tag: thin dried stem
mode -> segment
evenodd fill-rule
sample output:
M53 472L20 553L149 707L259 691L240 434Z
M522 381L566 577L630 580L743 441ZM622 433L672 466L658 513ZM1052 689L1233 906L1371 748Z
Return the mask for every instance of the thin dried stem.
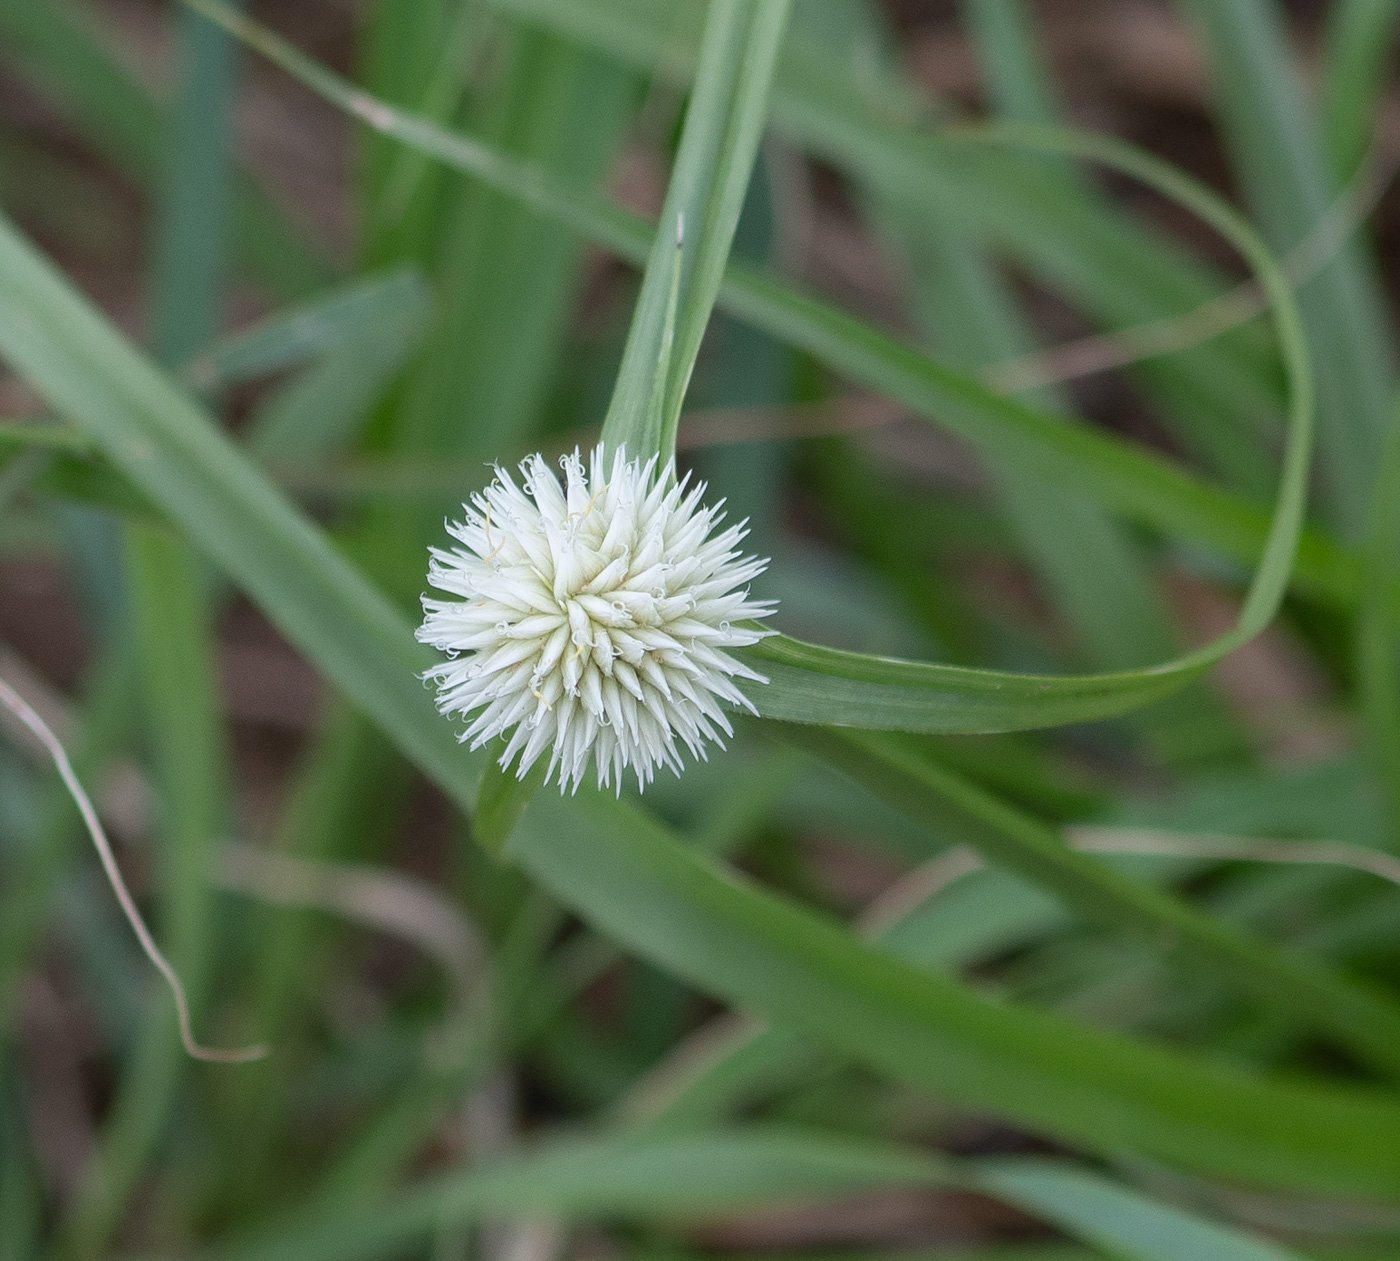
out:
M355 867L308 860L240 844L230 844L220 854L215 874L221 886L280 906L321 908L409 941L436 959L450 976L457 996L464 996L485 965L486 947L477 928L445 897L429 885L399 873L372 867Z
M695 410L682 417L677 446L682 449L760 441L785 440L847 434L889 425L903 418L908 413L897 404L869 395L852 394L822 402L782 406L713 408Z
M1336 841L1282 841L1217 834L1187 834L1158 829L1081 826L1066 830L1067 845L1080 852L1202 858L1269 863L1340 866L1371 874L1400 887L1400 858L1355 844ZM960 879L986 866L973 849L958 845L918 867L892 885L864 910L856 922L857 930L868 939L877 939L918 907Z
M1269 304L1257 282L1248 281L1189 312L1082 339L991 366L983 374L987 383L1000 393L1013 394L1058 384L1200 345L1262 314ZM1337 253L1373 210L1400 168L1400 159L1392 156L1383 165L1369 160L1303 240L1282 260L1283 272L1296 290L1317 274Z
M957 846L922 864L891 885L866 906L854 922L855 931L866 940L877 941L944 888L983 866L981 858L970 848Z
M50 756L67 790L79 811L115 896L143 951L171 989L176 1004L181 1041L187 1053L197 1060L221 1063L242 1063L264 1058L269 1048L260 1045L234 1049L205 1048L193 1038L188 1000L179 976L156 944L126 885L97 812L81 783L61 742L37 711L1 677L0 702L34 735Z
M1332 841L1281 841L1214 834L1182 834L1163 830L1102 827L1079 827L1070 830L1068 836L1071 847L1086 852L1217 858L1241 861L1341 866L1368 873L1400 886L1400 858L1351 843Z

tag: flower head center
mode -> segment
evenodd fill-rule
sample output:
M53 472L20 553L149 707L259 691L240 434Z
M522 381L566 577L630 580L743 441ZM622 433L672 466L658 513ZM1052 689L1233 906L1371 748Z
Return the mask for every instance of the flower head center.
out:
M588 471L577 453L565 459L562 487L538 455L524 462L519 486L503 470L451 531L462 547L434 553L429 581L459 600L425 599L426 617L418 636L453 658L433 671L443 712L475 715L464 736L476 746L508 733L503 765L519 754L521 775L547 750L562 787L577 783L591 758L604 784L630 765L644 784L660 763L680 771L678 741L697 756L732 732L721 705L753 707L733 679L763 680L724 650L754 642L765 633L744 621L769 615L772 605L750 600L744 586L767 563L739 555L743 525L717 530L723 514L700 503L703 489L618 454L605 472L601 450L595 452Z

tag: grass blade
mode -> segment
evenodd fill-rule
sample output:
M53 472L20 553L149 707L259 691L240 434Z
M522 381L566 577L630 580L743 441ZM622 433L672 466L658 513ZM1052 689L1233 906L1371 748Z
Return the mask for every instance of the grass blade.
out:
M770 680L766 685L744 685L745 692L763 717L794 723L942 734L987 734L1054 726L1126 714L1168 696L1208 668L1205 662L1170 668L1083 676L1034 676L873 656L806 643L782 634L735 653Z
M420 342L426 323L422 310L381 321L373 329L355 334L316 364L263 400L249 423L244 446L263 464L310 462L319 467L326 457L344 451L358 434L371 411Z
M153 282L156 296L151 340L156 356L166 363L177 363L212 341L220 326L228 261L226 239L232 202L232 108L239 46L222 29L192 14L182 12L180 24L181 69L185 78L160 200L161 217L153 262Z
M1130 1261L1286 1261L1296 1253L1154 1201L1105 1179L1049 1160L986 1161L979 1166L980 1180L991 1193L1065 1229L1069 1233Z
M1007 248L1039 278L1062 290L1109 327L1135 324L1198 307L1228 286L1098 199L1087 198L1040 162L959 151L929 132L930 121L947 112L900 79L884 75L846 40L838 50L823 47L795 27L775 79L772 103L773 127L799 149L854 176L869 192L901 202L918 213L936 212L971 238ZM1281 408L1270 351L1255 330L1241 330L1211 344L1145 366L1145 380L1168 405L1167 417L1191 449L1245 490L1263 492L1270 477L1256 447L1237 441L1240 420L1272 416ZM558 31L625 62L684 82L693 64L699 8L679 0L663 9L642 0L492 0L500 7Z
M1273 299L1292 387L1289 439L1281 492L1262 561L1236 631L1175 662L1151 670L1151 685L1181 686L1258 631L1269 620L1286 585L1301 527L1311 428L1311 396L1308 364L1290 295L1273 260L1251 232L1216 195L1146 154L1108 138L1004 127L995 133L978 133L977 140L1026 145L1101 161L1152 185L1204 218L1246 255ZM366 99L268 32L230 13L214 0L187 0L195 9L221 21L315 89L385 131L421 145L523 196L532 206L552 212L570 224L587 225L613 242L635 237L623 216L606 214L557 192L540 173L523 168L475 143ZM1121 712L1119 696L1140 688L1144 679L1127 674L1098 681L1106 693L1104 714ZM1103 439L1065 425L1056 418L1047 425L1059 445L1097 446ZM835 655L825 657L803 646L804 664L836 674L842 673ZM1029 444L1024 431L1002 449L1008 459L1027 461ZM896 674L908 663L870 662L861 667ZM807 302L807 314L816 314L829 327L841 317ZM912 353L907 356L927 383L932 365ZM806 721L844 721L835 709L824 709ZM951 686L975 681L947 673L940 681ZM888 371L879 373L885 390L897 392ZM918 675L909 672L904 682L917 688ZM838 345L842 354L850 354L850 337ZM1035 413L1026 408L1019 413L1022 420ZM948 730L928 725L921 730Z
M1400 847L1400 662L1397 658L1397 628L1395 611L1384 595L1397 570L1397 542L1400 538L1400 406L1396 409L1375 480L1364 547L1365 581L1355 623L1355 666L1372 765L1389 813L1389 844Z
M133 603L137 611L140 665L148 703L147 721L156 751L162 808L161 865L165 877L161 932L171 964L185 988L197 1022L210 965L209 933L210 861L223 818L224 762L207 611L201 580L185 547L165 531L128 527L128 551ZM58 1254L69 1261L101 1257L169 1119L189 1063L174 1026L171 1010L163 995L148 1011L131 1058L125 1065L100 1137L58 1229Z
M372 254L421 260L433 268L436 317L421 360L404 383L404 403L394 421L392 443L398 455L463 456L480 469L510 449L525 454L558 387L559 359L584 271L583 244L548 215L540 215L482 181L465 178L387 135L375 138L396 152L427 163L435 179L422 186L422 221L381 224L367 246ZM568 186L592 186L615 159L639 91L630 75L549 34L529 30L507 33L502 46L503 71L462 107L484 141L512 160L548 173L546 178ZM460 505L461 494L414 518L419 539Z
M950 980L924 973L861 944L812 914L719 871L710 861L687 851L637 810L582 791L571 803L540 793L526 812L512 840L512 853L534 876L603 931L701 988L905 1081L1102 1151L1126 1148L1196 1171L1268 1185L1394 1197L1400 1194L1399 1106L1378 1094L1348 1095L1311 1086L1274 1084L1006 1004L984 1003Z
M597 1219L621 1215L693 1217L742 1207L879 1187L943 1186L949 1180L941 1165L923 1155L890 1147L774 1131L667 1138L621 1136L556 1142L533 1154L458 1175L445 1176L409 1192L372 1214L360 1208L269 1233L263 1238L214 1249L208 1261L363 1261L399 1253L406 1244L423 1240L441 1223L478 1221L521 1215Z
M629 338L603 430L603 442L644 458L659 452L663 461L673 456L681 406L724 271L763 128L769 88L790 5L789 0L712 0L707 17L692 96L658 231L649 256ZM675 289L674 348L664 345ZM651 407L654 396L662 401L659 410Z
M296 306L218 340L184 364L180 374L196 388L209 393L313 360L352 341L387 327L392 337L402 329L419 328L430 314L430 294L417 270L402 268L362 277L320 292Z
M411 624L301 515L254 468L187 396L134 349L8 226L0 225L0 351L47 395L59 411L79 419L119 468L184 528L189 537L256 599L276 624L413 758L440 782L452 786L470 801L482 763L460 746L415 677L431 663L431 653L414 643Z
M1054 483L1076 491L1126 517L1252 564L1268 533L1268 514L1259 504L1208 485L1169 462L1099 432L1068 427L1059 416L996 395L975 378L942 365L916 349L828 305L731 262L720 290L720 305L730 313L808 353L843 376L898 401L934 423L945 426L1001 458L1024 463ZM655 235L644 221L611 206L589 193L554 183L545 172L431 122L400 113L330 73L262 27L233 15L217 0L183 1L231 30L309 88L373 127L477 177L634 264L644 263ZM1357 561L1323 536L1303 534L1297 570L1300 588L1332 602L1353 600L1358 580Z
M216 1249L215 1261L364 1261L396 1252L440 1222L468 1222L516 1214L562 1216L575 1220L615 1216L694 1217L875 1189L970 1189L1015 1203L1081 1237L1141 1261L1286 1261L1295 1254L1150 1200L1093 1174L1048 1160L950 1163L892 1145L768 1127L681 1136L614 1136L554 1140L531 1153L464 1174L441 1177L404 1195L373 1217L360 1211L339 1222L291 1227L264 1239ZM1168 1225L1199 1251L1172 1250Z
M1322 132L1334 174L1341 180L1349 180L1362 163L1371 144L1374 111L1383 90L1387 59L1400 11L1400 4L1393 0L1339 0L1328 10L1321 106Z

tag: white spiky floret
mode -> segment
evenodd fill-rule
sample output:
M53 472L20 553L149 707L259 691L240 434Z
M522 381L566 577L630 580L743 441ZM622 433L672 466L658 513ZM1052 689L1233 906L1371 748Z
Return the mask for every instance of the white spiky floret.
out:
M675 478L674 466L630 459L619 449L608 464L600 445L586 467L578 451L562 459L563 485L538 454L520 464L521 485L498 466L495 480L465 506L465 520L446 527L460 547L432 550L428 581L453 599L425 598L419 639L448 655L425 676L436 684L438 709L446 715L474 716L460 738L476 748L507 735L501 767L517 759L520 779L548 749L547 779L576 790L593 758L599 786L618 785L629 766L643 789L661 764L681 773L680 742L696 757L734 733L723 705L755 709L734 680L768 681L725 650L755 643L770 632L744 623L771 615L775 602L751 599L746 585L769 563L737 550L747 532L743 522L713 533L723 520L722 503L703 505L704 484Z

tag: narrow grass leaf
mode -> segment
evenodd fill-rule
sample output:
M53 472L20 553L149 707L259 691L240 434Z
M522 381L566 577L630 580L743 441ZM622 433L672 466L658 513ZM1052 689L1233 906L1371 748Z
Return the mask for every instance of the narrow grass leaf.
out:
M327 457L339 454L352 445L374 407L420 343L426 321L421 316L385 321L373 330L357 334L262 401L248 425L244 446L261 463L274 465L300 462L322 468Z
M1271 296L1292 385L1289 438L1279 499L1264 542L1265 551L1236 630L1177 661L1145 671L1100 678L1104 715L1122 712L1120 694L1161 683L1153 698L1182 685L1252 636L1269 620L1286 585L1301 531L1311 431L1310 372L1291 296L1272 258L1247 226L1212 192L1143 152L1106 137L1022 128L999 128L960 141L1018 145L1094 159L1147 182L1200 215L1244 252ZM564 195L543 175L469 140L371 101L261 27L239 18L214 0L186 0L196 9L221 21L304 82L387 133L418 144L520 196L534 208L550 213L635 257L638 224L585 199ZM1080 464L1074 471L1102 496L1105 472L1141 462L1161 464L1051 416L993 397L983 388L912 351L894 351L908 369L923 409L950 423L950 399L972 405L977 420L970 427L986 442L990 416L1015 420L1016 434L997 434L1001 454L1053 474L1068 450L1100 456L1094 476ZM827 335L817 352L835 366L849 371L874 341L880 364L875 376L885 391L904 398L906 382L889 371L892 342L822 306L768 285L784 326L763 325L781 336L794 332L790 318L795 308L822 324ZM1141 481L1120 501L1139 510L1169 483L1174 507L1217 495L1175 472L1148 476L1153 490L1145 497ZM850 675L852 663L804 646L793 653L807 670ZM1231 528L1207 509L1217 540L1231 534L1241 544L1239 528L1251 517L1257 539L1258 513L1230 500ZM911 663L872 660L860 669L876 669L912 688L920 686ZM847 705L805 720L841 723L854 711ZM967 682L970 696L979 682L954 673L940 676L949 687ZM947 726L919 726L911 717L905 729L948 730ZM1318 543L1305 549L1317 574ZM750 280L744 301L764 284ZM963 730L1007 729L986 723ZM1334 566L1328 580L1335 586L1341 571ZM949 388L925 392L933 383ZM794 344L816 347L794 336ZM776 692L771 703L784 704Z
M514 834L512 852L524 867L599 929L702 989L901 1079L1100 1151L1130 1150L1213 1176L1239 1178L1257 1185L1400 1197L1400 1107L1377 1092L1343 1092L1311 1085L1273 1083L1016 1006L980 1000L952 980L927 974L858 942L812 913L768 894L688 851L639 811L581 790L572 803L545 792L536 796Z
M431 663L431 654L414 643L411 624L329 543L325 536L278 493L195 404L134 348L8 225L0 224L0 354L102 445L114 463L250 594L287 636L439 782L454 786L470 802L481 762L456 743L451 724L443 722L416 676Z
M1087 197L1039 160L1026 161L1019 155L974 154L945 144L929 125L948 112L902 79L882 73L863 47L827 48L804 30L821 7L794 26L774 81L772 126L795 146L853 176L870 192L902 201L918 212L934 210L972 237L1008 249L1039 278L1064 291L1110 328L1159 319L1164 311L1189 311L1228 288L1228 283L1100 198ZM1190 448L1244 489L1263 493L1269 475L1257 448L1237 440L1240 421L1268 423L1281 407L1271 352L1256 329L1242 329L1211 343L1143 366L1145 382L1168 404L1166 418ZM701 7L692 0L659 7L642 0L493 0L499 7L549 27L629 64L685 81L693 65Z
M603 431L604 442L643 459L659 453L663 461L672 457L682 402L725 268L764 123L769 86L790 7L789 0L711 0L693 90L670 183Z
M476 1222L512 1215L561 1216L573 1221L612 1217L693 1218L874 1190L965 1189L991 1194L1060 1226L1070 1234L1143 1261L1287 1261L1293 1254L1147 1198L1090 1173L1051 1161L949 1163L893 1145L770 1127L679 1136L608 1136L555 1140L527 1154L468 1172L440 1177L400 1195L376 1213L354 1212L339 1221L301 1224L204 1254L211 1261L364 1261L392 1254L441 1224ZM1193 1254L1173 1249L1172 1227L1177 1239L1201 1249Z
M210 623L202 579L187 548L166 530L127 527L127 569L133 607L147 731L154 749L162 813L159 838L163 891L159 932L172 965L186 992L196 1026L205 1005L205 982L212 969L210 905L212 849L224 818L225 763ZM153 1155L191 1063L180 1042L170 1005L164 995L147 1009L132 1052L123 1065L103 1126L58 1225L58 1254L73 1261L102 1257Z
M405 1244L424 1239L439 1224L518 1216L550 1216L581 1220L615 1217L698 1217L755 1206L879 1188L939 1186L951 1180L943 1164L922 1154L874 1144L796 1133L761 1131L676 1137L628 1135L555 1141L536 1152L465 1173L441 1177L404 1194L372 1213L360 1209L310 1220L202 1254L213 1261L364 1261L401 1252Z
M421 329L430 314L431 298L426 285L418 271L405 267L363 277L321 291L290 309L281 310L251 326L225 336L187 361L181 368L182 377L199 391L212 392L305 363L379 330Z
M1261 504L1213 487L1165 459L1099 432L1068 426L1060 416L997 395L976 378L938 363L920 350L824 303L732 262L720 287L719 304L727 311L801 350L857 383L905 404L916 414L949 429L1004 459L1021 462L1048 480L1169 535L1205 545L1247 564L1256 561L1269 531L1269 513ZM654 228L589 193L555 183L546 173L471 138L398 111L339 78L257 24L238 17L216 0L183 0L206 16L221 22L303 84L374 128L475 176L623 258L641 266L653 244ZM1356 558L1322 535L1303 533L1296 573L1299 588L1335 604L1353 601L1359 579Z
M1328 11L1324 47L1324 65L1320 108L1323 137L1334 175L1341 180L1350 180L1370 149L1376 109L1381 97L1396 24L1400 19L1400 4L1395 0L1337 0Z
M449 452L476 465L474 476L457 485L476 489L483 469L507 452L537 450L534 437L561 386L560 367L586 268L584 244L551 217L538 214L483 181L466 178L388 135L368 137L390 151L425 163L432 176L403 217L375 224L366 248L374 256L423 260L432 270L436 317L421 356L403 383L403 404L396 409L391 431L375 441L392 444L395 454L441 460ZM461 116L485 143L564 186L588 187L604 177L616 159L641 91L631 74L545 31L507 28L501 32L500 69L467 89ZM394 528L437 533L444 513L460 508L461 494L419 514L405 527L405 505L398 506ZM427 13L377 20L374 39L404 40L390 30L428 21ZM373 55L400 62L388 75L411 74L417 55L400 50ZM475 5L461 13L501 26ZM404 89L411 100L422 87L417 82Z
M978 1178L992 1195L1014 1204L1125 1261L1288 1261L1297 1253L1157 1201L1098 1176L1061 1163L1044 1160L979 1161Z
M1373 489L1364 548L1364 579L1355 624L1355 666L1371 761L1388 809L1389 845L1400 846L1400 655L1400 626L1386 592L1400 565L1400 403L1396 406Z
M744 690L762 716L787 722L930 733L986 734L1068 724L1124 714L1161 699L1206 670L1205 662L1159 672L1149 670L1086 676L1036 676L879 657L806 643L780 634L735 653L770 680L766 685L744 685Z

